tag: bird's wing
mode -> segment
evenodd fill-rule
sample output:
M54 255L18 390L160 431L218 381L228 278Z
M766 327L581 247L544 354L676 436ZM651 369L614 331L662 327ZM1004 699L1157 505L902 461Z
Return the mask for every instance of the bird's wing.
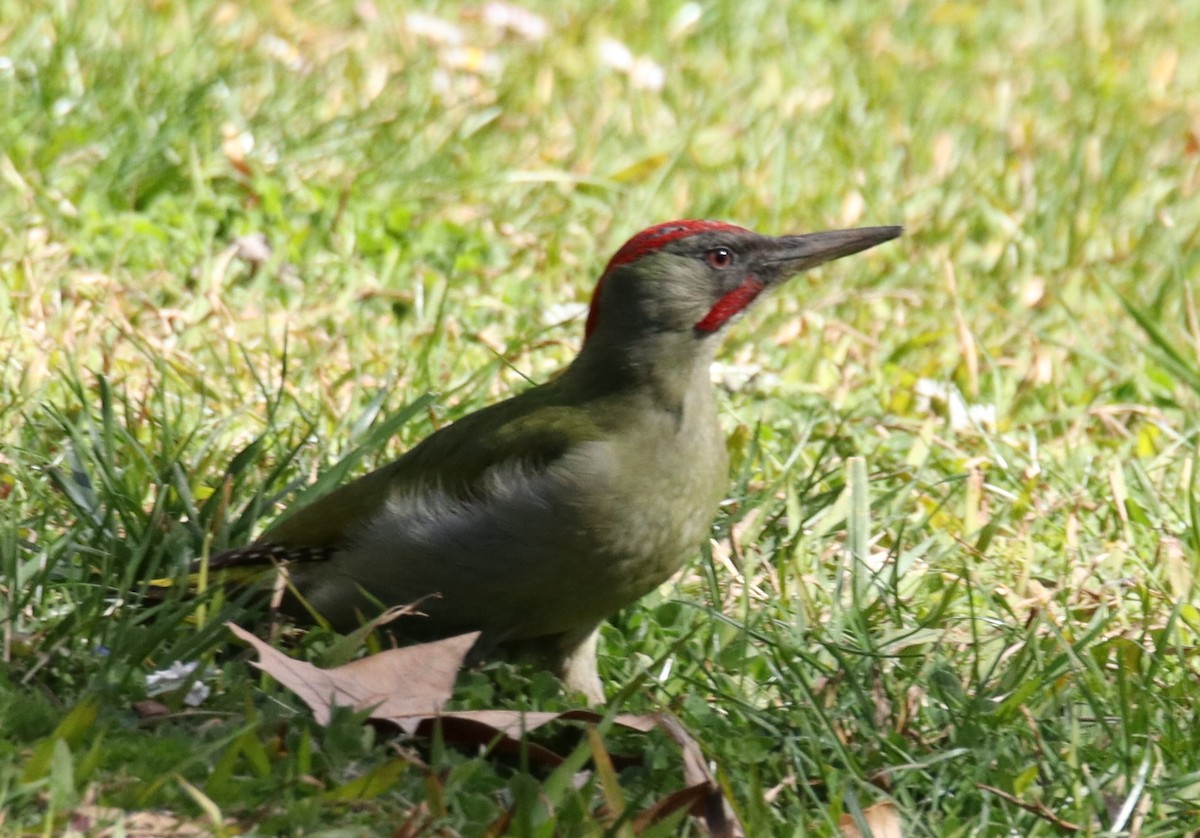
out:
M210 567L218 569L288 560L319 560L329 558L372 521L388 499L399 493L411 495L427 491L468 504L486 504L496 488L495 474L502 472L536 477L576 445L600 438L600 430L583 410L556 401L551 388L537 388L518 397L471 414L432 435L396 461L347 484L288 515L250 545L223 553L210 560Z

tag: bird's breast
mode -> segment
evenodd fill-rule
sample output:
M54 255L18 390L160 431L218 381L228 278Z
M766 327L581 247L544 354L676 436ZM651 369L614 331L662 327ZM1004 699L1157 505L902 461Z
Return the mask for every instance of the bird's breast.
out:
M608 450L595 456L608 461L607 473L594 484L597 493L587 501L592 510L590 535L598 549L596 559L614 589L630 600L640 597L672 575L703 544L727 485L728 469L724 440L714 416L711 423L678 422L666 418L630 426L618 441L608 444Z

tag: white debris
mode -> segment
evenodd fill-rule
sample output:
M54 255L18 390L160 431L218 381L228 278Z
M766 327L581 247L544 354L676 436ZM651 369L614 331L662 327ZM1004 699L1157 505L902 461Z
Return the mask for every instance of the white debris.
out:
M938 405L944 407L952 430L959 431L975 427L981 427L994 429L996 424L996 408L994 404L968 404L958 388L951 383L927 378L919 378L914 387L917 398L916 411L926 413Z
M635 56L625 44L612 38L602 38L598 45L598 55L602 63L628 75L634 87L654 91L661 90L665 82L665 70L653 60L644 56Z
M510 31L528 41L539 42L545 39L549 33L549 26L543 18L521 7L506 2L488 2L483 9L483 21L494 29Z
M149 673L146 677L146 690L148 696L153 697L180 689L194 674L199 665L198 661L186 662L175 661L169 667ZM195 707L204 702L211 693L211 689L198 679L192 682L183 700L188 706Z
M461 45L465 40L464 32L456 25L442 18L430 14L419 12L410 12L405 17L405 26L409 33L415 36L440 45Z
M589 307L586 303L578 302L571 302L567 303L554 303L543 310L541 319L543 324L547 326L555 326L586 316Z

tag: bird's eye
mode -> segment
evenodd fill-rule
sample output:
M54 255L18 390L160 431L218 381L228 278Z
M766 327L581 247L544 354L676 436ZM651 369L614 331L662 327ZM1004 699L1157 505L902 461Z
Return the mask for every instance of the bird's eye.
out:
M734 254L730 249L723 247L719 247L708 251L705 255L706 261L711 268L720 269L725 269L731 266L734 260Z

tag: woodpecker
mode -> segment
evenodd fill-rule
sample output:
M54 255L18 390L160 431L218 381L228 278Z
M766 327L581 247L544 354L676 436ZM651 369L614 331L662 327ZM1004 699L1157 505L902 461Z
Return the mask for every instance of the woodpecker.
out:
M437 431L393 462L336 489L266 530L254 543L211 558L210 570L285 567L295 592L281 604L286 614L306 621L314 610L339 630L351 630L382 607L420 602L419 613L397 620L398 631L416 640L480 631L476 657L512 653L539 661L596 704L605 700L596 665L596 631L605 618L659 586L697 552L708 535L728 482L728 458L709 371L724 330L758 298L804 270L899 237L902 227L888 226L770 237L719 221L677 220L652 226L629 239L611 258L593 291L581 350L571 364L549 381L473 413Z

